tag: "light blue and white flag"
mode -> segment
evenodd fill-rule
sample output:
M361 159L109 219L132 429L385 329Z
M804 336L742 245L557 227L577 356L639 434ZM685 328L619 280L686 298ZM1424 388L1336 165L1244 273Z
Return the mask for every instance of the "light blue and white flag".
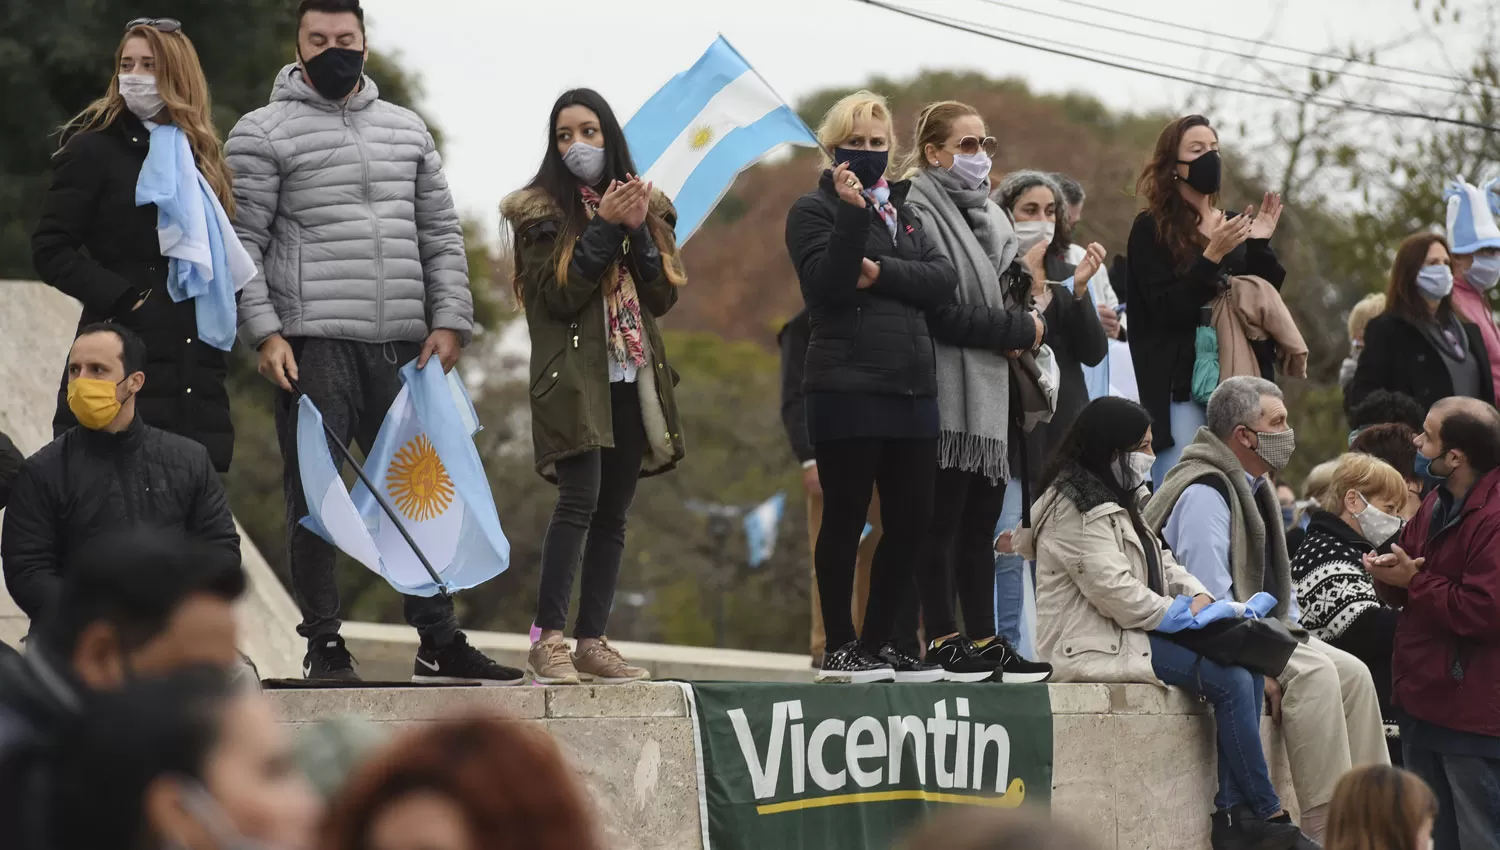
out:
M678 216L676 232L678 243L685 243L732 185L735 177L782 143L817 146L816 135L721 35L689 70L672 78L635 113L624 129L633 157L647 180L673 200Z
M477 415L455 370L446 376L436 364L418 370L413 360L400 369L404 386L390 408L364 465L364 473L377 487L450 592L472 588L507 570L510 551L472 435L478 430ZM345 490L323 431L322 416L305 394L299 401L297 436L299 469L309 511L302 524L378 574L404 595L433 596L440 590L368 488L360 481L351 493Z
M751 568L758 567L770 559L774 552L778 537L780 521L782 517L785 503L785 492L779 492L769 499L747 512L743 520L747 540L748 562Z

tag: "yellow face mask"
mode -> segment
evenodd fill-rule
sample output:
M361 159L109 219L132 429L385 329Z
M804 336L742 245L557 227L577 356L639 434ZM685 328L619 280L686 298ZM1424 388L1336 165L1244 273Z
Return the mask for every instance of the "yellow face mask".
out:
M67 398L69 407L81 426L91 430L99 430L104 428L117 416L122 406L122 402L116 398L116 388L120 382L111 382L103 379L75 378L68 385Z

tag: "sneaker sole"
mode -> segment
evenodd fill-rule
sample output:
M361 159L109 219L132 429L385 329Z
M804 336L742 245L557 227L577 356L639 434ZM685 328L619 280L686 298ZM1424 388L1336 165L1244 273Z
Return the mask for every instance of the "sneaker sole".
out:
M566 677L546 677L538 674L528 666L526 673L532 682L538 685L577 685L581 683L579 677L575 675Z
M943 671L943 680L952 682L969 683L977 683L990 681L997 671L983 671L967 672L947 671Z
M894 673L894 681L898 683L927 683L943 681L947 672L941 669L922 671L898 671Z
M579 673L579 679L581 683L600 685L620 685L652 681L649 675L636 678L623 677L619 678L598 677L591 674L587 674Z
M815 682L821 683L865 684L896 681L894 670L886 669L869 671L820 671L815 678Z
M1048 681L1052 675L1052 671L1047 672L1033 673L1015 673L1001 672L1000 682L1008 683L1020 684L1027 683L1040 683Z
M525 676L511 680L485 679L465 677L428 676L422 675L413 675L409 681L416 684L463 684L478 685L490 687L509 687L521 685L527 680Z

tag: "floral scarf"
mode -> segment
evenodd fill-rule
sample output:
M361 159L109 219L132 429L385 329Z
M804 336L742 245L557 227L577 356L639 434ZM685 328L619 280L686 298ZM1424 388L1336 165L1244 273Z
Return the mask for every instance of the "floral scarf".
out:
M888 181L883 177L872 187L867 187L863 193L879 214L886 225L894 244L895 243L898 223L898 215L896 210L889 200L891 192Z
M613 283L605 283L604 294L607 313L608 343L610 355L619 365L639 368L647 366L640 306L634 281L628 272L625 263L619 261L615 266L615 277ZM592 188L585 186L579 191L591 217L596 214L601 198ZM628 235L623 248L628 254L630 248Z

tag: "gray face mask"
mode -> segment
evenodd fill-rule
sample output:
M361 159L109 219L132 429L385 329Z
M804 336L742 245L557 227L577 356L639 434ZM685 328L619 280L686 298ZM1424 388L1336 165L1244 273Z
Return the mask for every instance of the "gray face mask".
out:
M1282 432L1254 432L1259 440L1254 452L1271 467L1272 472L1281 472L1287 465L1296 447L1295 430L1289 429Z
M235 828L219 804L202 785L192 779L182 779L184 790L182 802L189 815L203 827L220 850L277 850L276 846L246 837Z
M603 177L606 165L606 152L604 148L595 146L587 142L577 141L572 144L562 158L565 166L584 184L591 187L596 187Z

